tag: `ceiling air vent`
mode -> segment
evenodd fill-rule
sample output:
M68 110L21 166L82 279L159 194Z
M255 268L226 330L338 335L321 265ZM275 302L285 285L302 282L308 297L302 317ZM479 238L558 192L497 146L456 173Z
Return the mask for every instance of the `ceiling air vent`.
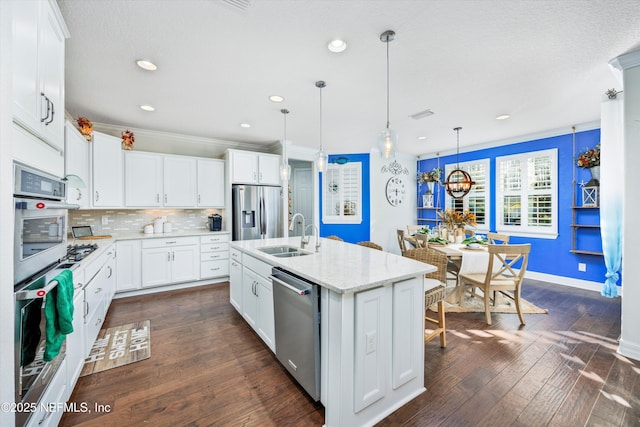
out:
M245 11L250 7L252 0L222 0L222 2L233 7L243 11Z

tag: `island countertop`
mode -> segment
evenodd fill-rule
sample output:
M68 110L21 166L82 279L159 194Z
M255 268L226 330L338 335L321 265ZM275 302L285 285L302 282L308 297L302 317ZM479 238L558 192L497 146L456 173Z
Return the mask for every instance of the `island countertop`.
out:
M321 245L318 252L309 255L284 258L275 257L257 249L263 247L285 245L300 247L300 237L261 239L229 242L232 247L270 264L282 268L338 293L353 293L376 287L389 282L401 280L436 271L434 266L397 255L389 252L381 251L358 245L324 238L320 239ZM313 252L315 248L315 238L311 237L304 250L308 252Z

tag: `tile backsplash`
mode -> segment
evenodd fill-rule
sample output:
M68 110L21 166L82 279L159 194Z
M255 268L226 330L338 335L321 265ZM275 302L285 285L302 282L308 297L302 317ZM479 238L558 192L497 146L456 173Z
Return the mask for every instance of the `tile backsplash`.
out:
M108 209L104 210L69 210L69 226L91 225L94 235L114 235L128 233L143 232L144 226L153 222L156 217L167 216L167 221L172 223L174 232L206 229L208 225L207 217L212 214L217 213L223 216L222 230L226 229L224 209L141 209L137 210L127 209ZM102 225L105 216L108 224Z

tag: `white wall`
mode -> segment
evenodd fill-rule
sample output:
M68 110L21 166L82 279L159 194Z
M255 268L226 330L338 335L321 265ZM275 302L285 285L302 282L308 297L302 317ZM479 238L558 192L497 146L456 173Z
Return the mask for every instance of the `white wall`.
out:
M413 155L398 153L395 159L391 160L381 159L377 149L372 149L370 155L370 197L371 203L370 240L382 246L385 251L400 254L397 238L396 229L405 229L408 224L416 224L417 188L416 184L417 162L417 157ZM388 167L394 160L408 172L397 175L404 179L407 190L405 201L402 205L395 207L387 202L385 192L387 181L395 175L390 172L381 172L383 166Z
M637 307L640 300L640 287L637 279L640 275L640 265L637 260L640 259L640 247L637 243L637 239L631 233L637 229L637 219L640 208L640 200L637 196L637 182L640 182L640 170L637 166L637 162L640 157L640 50L617 58L614 65L623 70L624 98L624 154L625 162L624 199L624 221L623 230L633 230L625 234L623 244L623 261L622 265L623 277L622 315L621 320L621 337L618 353L640 361L640 312Z
M0 1L0 219L0 281L0 323L3 327L0 337L0 366L0 402L14 402L14 379L13 328L6 325L13 325L13 253L13 194L11 130L12 123L11 110L11 34L12 30L11 19L11 2L5 1ZM14 426L14 414L9 411L0 411L0 426Z

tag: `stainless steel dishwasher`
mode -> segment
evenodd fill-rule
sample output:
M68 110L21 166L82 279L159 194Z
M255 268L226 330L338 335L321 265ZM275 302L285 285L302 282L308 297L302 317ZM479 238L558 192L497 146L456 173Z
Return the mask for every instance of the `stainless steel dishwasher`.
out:
M272 271L273 292L275 319L275 334L276 356L278 360L315 401L320 400L320 311L318 286L290 272L274 267Z

